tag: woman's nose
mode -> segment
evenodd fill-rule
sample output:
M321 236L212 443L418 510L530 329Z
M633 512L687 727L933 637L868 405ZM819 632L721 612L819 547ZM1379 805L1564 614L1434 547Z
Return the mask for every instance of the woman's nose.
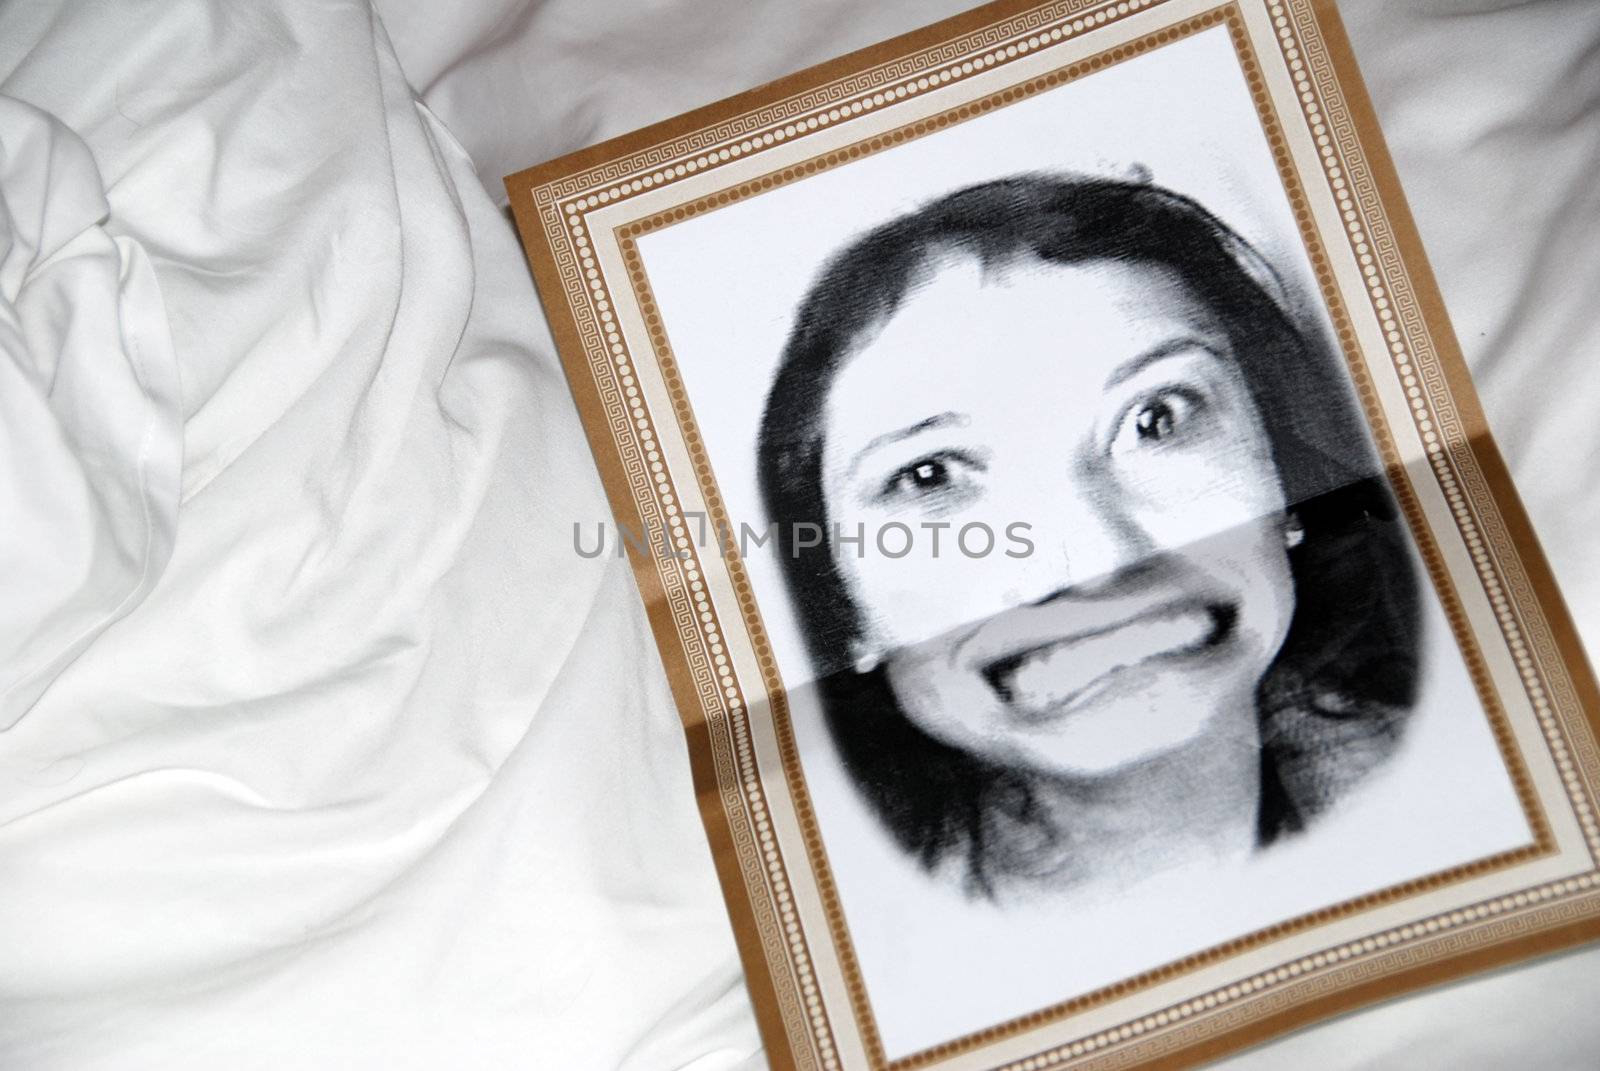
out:
M1091 474L1080 474L1058 489L1052 500L1043 504L1038 522L1030 537L1034 540L1038 581L1056 591L1067 589L1092 593L1113 585L1155 552L1154 540L1113 484L1095 479Z

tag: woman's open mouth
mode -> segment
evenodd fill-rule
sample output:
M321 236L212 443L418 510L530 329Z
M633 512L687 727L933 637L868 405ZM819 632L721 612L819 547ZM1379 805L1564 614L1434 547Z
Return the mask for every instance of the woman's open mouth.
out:
M1080 709L1129 669L1199 655L1226 642L1233 630L1237 614L1233 606L1187 602L1145 612L1105 627L1030 646L989 663L982 671L986 681L1019 722L1033 724L1052 721Z

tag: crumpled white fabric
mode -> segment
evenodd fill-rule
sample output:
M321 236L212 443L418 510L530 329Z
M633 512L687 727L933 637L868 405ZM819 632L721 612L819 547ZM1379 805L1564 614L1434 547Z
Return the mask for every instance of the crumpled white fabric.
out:
M511 227L477 183L468 157L413 98L381 29L363 3L57 2L0 6L0 91L50 113L85 139L106 181L110 234L146 249L166 304L179 377L184 456L174 549L164 574L140 604L83 650L0 738L0 1068L522 1067L725 1070L750 1060L758 1045L694 802L682 736L624 563L581 560L571 549L571 524L609 516ZM9 422L7 431L41 450L33 427Z
M86 141L105 181L109 236L146 250L168 312L184 450L174 551L155 587L73 658L0 740L0 1066L32 1069L430 1067L721 1071L762 1062L693 797L682 739L626 567L572 554L571 523L607 517L597 481L507 219L493 207L502 174L968 6L966 1L493 0L471 6L377 0L412 85L362 2L33 0L0 6L0 92L49 112ZM1593 650L1600 648L1599 427L1586 410L1600 377L1596 292L1595 77L1600 8L1567 0L1352 0L1342 6L1487 406ZM1600 989L1592 950L1394 1003L1235 1058L1237 1068L1582 1067L1600 1043L1591 1009Z
M109 210L95 162L83 141L47 113L0 95L0 730L15 721L66 664L148 593L172 554L182 445L176 363L156 277L141 247L129 238L114 238L101 226Z

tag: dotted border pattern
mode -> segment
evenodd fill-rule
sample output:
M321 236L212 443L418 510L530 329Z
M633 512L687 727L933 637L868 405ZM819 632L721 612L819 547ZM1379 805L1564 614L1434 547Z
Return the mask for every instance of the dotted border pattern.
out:
M1382 241L1374 225L1383 226L1381 209L1377 203L1376 189L1368 174L1359 213L1348 195L1340 198L1342 209L1352 224L1358 222L1349 215L1353 212L1366 222L1364 231L1355 225L1351 227L1351 241L1362 263L1371 290L1375 308L1394 342L1409 341L1417 355L1416 365L1423 373L1426 392L1418 389L1414 380L1403 380L1413 401L1414 416L1426 444L1430 444L1430 458L1451 501L1452 508L1463 525L1464 536L1473 531L1473 513L1470 502L1458 492L1452 496L1450 478L1453 467L1457 473L1465 469L1477 479L1467 484L1467 494L1485 502L1492 502L1480 473L1471 466L1471 458L1458 458L1446 446L1451 440L1449 431L1452 427L1459 433L1459 421L1452 425L1447 420L1454 415L1449 403L1448 392L1438 371L1437 354L1431 348L1431 342L1414 301L1407 302L1393 284L1395 279L1404 286L1403 272L1391 235L1385 230ZM1546 693L1538 678L1538 670L1541 663L1562 666L1555 654L1553 640L1546 626L1543 636L1535 635L1531 642L1518 645L1518 633L1527 634L1524 630L1507 631L1507 638L1529 690L1530 699L1538 710L1554 755L1562 767L1568 790L1573 795L1584 830L1593 850L1595 843L1594 821L1582 791L1573 791L1578 784L1561 742L1559 730L1548 701L1542 704L1538 700ZM742 704L715 631L714 615L710 614L696 569L698 562L685 567L684 573L689 585L687 595L694 597L702 622L710 630L705 634L709 642L698 649L686 643L692 669L696 671L697 683L707 670L715 667L719 670L728 702L723 704L724 712L737 718L742 710ZM585 274L593 294L594 306L600 326L606 331L613 354L617 357L620 374L609 391L602 387L602 399L609 414L620 399L616 388L621 387L621 397L637 400L637 389L626 369L626 354L621 348L603 284L592 264L592 258L580 257L591 262ZM1476 546L1469 540L1475 563L1496 610L1503 628L1510 624L1514 630L1519 621L1513 604L1531 598L1531 590L1524 576L1519 577L1521 583L1511 587L1512 599L1509 603L1504 596L1505 585L1495 579L1496 566L1500 561L1479 538ZM1280 28L1280 41L1291 69L1296 73L1308 121L1316 132L1318 124L1316 118L1319 106L1328 115L1345 115L1341 107L1329 112L1327 103L1318 106L1318 93L1312 89L1304 72L1307 63L1296 56L1296 41L1280 4L1270 9ZM669 519L677 545L683 551L691 551L675 509L670 483L661 467L658 454L651 444L651 433L647 419L640 418L638 441L644 449L631 453L634 460L642 459L651 465L662 495L661 502ZM1225 1004L1233 991L1241 986L1249 986L1239 991L1254 993L1272 981L1294 978L1316 967L1319 956L1324 964L1342 960L1356 953L1347 945L1343 950L1331 950L1306 959L1305 964L1289 964L1263 975L1201 998L1219 1000ZM1351 157L1355 157L1359 167L1359 147L1352 128L1338 132L1338 144L1342 152L1332 149L1333 139L1319 131L1318 136L1332 187L1336 192L1349 189L1349 183L1342 183L1341 166L1354 182L1355 172L1351 171ZM1054 1052L1070 1052L1075 1045L1079 1054L1094 1052L1113 1035L1119 1040L1141 1035L1148 1029L1160 1027L1155 1016L1145 1026L1143 1020L1125 1025L1106 1035L1097 1035L1101 1040L1082 1039ZM1581 879L1570 879L1565 885L1555 883L1541 889L1504 898L1505 903L1520 907L1546 900L1559 888L1570 894L1591 887ZM713 732L713 739L724 744L718 764L719 784L727 784L720 777L721 772L731 772L723 760L735 755L739 758L738 766L753 770L747 737L742 741L721 739ZM825 1015L815 1002L815 989L800 979L796 979L811 998L808 1004L812 1026L826 1032ZM580 251L587 247L587 236L577 218L584 202L578 202L567 207L573 219L574 248ZM895 1068L916 1066L954 1051L941 1047L910 1059L895 1062ZM1499 535L1491 544L1506 545L1505 533L1496 513L1481 523L1491 537ZM1326 101L1329 88L1337 95L1337 87L1330 70L1311 61L1313 68L1323 71L1318 88ZM673 598L669 585L669 599L674 609L674 617L682 623L686 615L692 621L694 614L685 598ZM1385 934L1366 939L1363 951L1392 947L1395 939ZM1557 699L1558 707L1570 711L1576 705L1570 679L1563 673L1564 693L1569 702L1561 703L1559 693ZM1458 923L1434 919L1418 925L1417 933L1431 933ZM1404 361L1405 345L1396 345L1397 370L1403 377L1416 374ZM639 502L647 501L650 495L639 496L638 492L649 487L649 482L635 479L637 473L630 471L630 486ZM759 832L766 832L767 822L762 814L760 798L759 794L752 797L752 815L760 824ZM1588 745L1587 749L1579 747L1581 761L1593 756L1593 741L1585 721L1581 736ZM777 867L774 876L781 882L781 862L773 857L773 850L768 837L762 837L768 861ZM587 195L587 204L591 207L607 202L606 190ZM820 1066L829 1067L836 1066L836 1055L819 1050ZM742 603L749 598L748 581L744 580L742 585L735 583ZM1372 247L1379 251L1375 258L1368 249L1362 248L1363 234L1371 236ZM1464 922L1484 915L1468 913L1453 913L1445 919L1452 920L1459 914ZM701 686L700 691L703 699L719 698L715 690ZM754 844L746 827L744 837L736 836L736 842L742 846ZM809 961L803 949L791 948L791 953L798 952L798 963L803 966ZM1305 16L1308 9L1295 11L1296 23L1308 24ZM611 421L613 434L626 428L626 421ZM686 398L681 397L681 382L676 387L675 401L686 405ZM700 473L703 483L710 484L708 467L704 467ZM1504 905L1483 908L1490 915L1504 909ZM1159 1014L1167 1016L1167 1023L1172 1022L1176 1008ZM1370 405L1376 401L1364 390L1363 401ZM1023 1061L1018 1067L1039 1066L1056 1066L1049 1063L1030 1065ZM640 182L632 190L647 188L652 183ZM789 1021L789 1011L799 1011L798 1007L785 1009L785 1020ZM1007 91L1001 103L1010 102L1012 91ZM630 457L628 451L621 451L625 464ZM708 717L708 725L719 720L713 715ZM1466 476L1456 476L1457 482L1466 483ZM660 331L658 318L651 331ZM730 153L722 159L730 159L740 153ZM1315 22L1309 22L1313 36L1315 32ZM973 70L990 65L980 62ZM774 883L774 892L785 888ZM779 904L787 904L787 899L780 896ZM1117 6L1132 9L1139 4ZM707 709L709 715L715 704L708 704ZM1380 275L1380 265L1389 271ZM619 447L627 439L619 436ZM698 442L690 441L691 447L698 447ZM1383 315L1392 306L1396 311ZM1353 345L1353 338L1343 340ZM1409 928L1402 928L1398 933L1405 933ZM615 195L624 195L624 191L618 190ZM785 908L784 914L793 914ZM992 1039L984 1036L980 1041ZM1587 760L1582 765L1591 766Z

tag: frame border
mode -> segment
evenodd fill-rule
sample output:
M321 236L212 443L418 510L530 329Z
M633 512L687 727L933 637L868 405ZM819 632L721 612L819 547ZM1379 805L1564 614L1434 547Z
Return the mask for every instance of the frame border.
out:
M1183 1067L1341 1010L1488 966L1600 936L1600 895L1593 865L1600 849L1593 811L1600 701L1581 647L1483 418L1337 15L1328 0L1242 0L1266 8L1321 149L1325 175L1363 251L1369 299L1392 341L1398 375L1414 379L1407 387L1433 476L1449 501L1563 776L1589 848L1591 873L1538 895L1516 894L1398 929L1395 942L1379 934L1278 969L1176 1008L1114 1030L1053 1047L1010 1067L1125 1066L1127 1058ZM654 485L627 470L645 454L622 447L616 413L632 381L602 379L592 358L622 357L603 279L586 267L584 212L862 113L888 84L943 84L1165 2L1000 2L506 179L516 217L618 522L646 531L653 495L676 496L669 472ZM689 742L695 783L770 1058L783 1067L837 1067L831 1018L799 972L774 969L774 916L754 893L748 866L759 805L743 830L729 812L726 759L761 782L747 745L725 736L728 718L748 717L748 705L713 643L695 644L682 627L706 607L659 573L661 563L629 547ZM1367 419L1492 724L1536 844L1314 913L1147 972L1159 978L1376 904L1544 854L1552 847L1479 651L1392 443L1387 418L1360 366L1358 347L1286 148L1235 0L1186 21L1182 33L1228 25ZM870 1067L910 1071L1021 1033L1137 989L1137 978L891 1062L883 1058L798 768L782 690L747 579L736 559L725 562L758 656L794 799ZM619 228L606 238L620 248L704 498L712 515L726 518L634 241L641 233L774 186L771 174ZM1546 904L1555 909L1543 925L1518 925L1479 948L1435 935ZM1171 25L1137 42L1070 65L1078 76L1175 38ZM1015 86L950 110L959 121L1026 96ZM776 946L790 967L810 961L804 933ZM1211 1020L1207 1036L1185 1038L1164 1027L1197 1018ZM1382 952L1385 961L1349 977L1348 961ZM1286 1005L1281 994L1304 987L1312 974L1327 984ZM828 154L842 165L881 135ZM1428 944L1444 947L1444 958L1394 955ZM790 182L824 168L816 157L793 170ZM925 117L907 125L917 137L939 128Z

